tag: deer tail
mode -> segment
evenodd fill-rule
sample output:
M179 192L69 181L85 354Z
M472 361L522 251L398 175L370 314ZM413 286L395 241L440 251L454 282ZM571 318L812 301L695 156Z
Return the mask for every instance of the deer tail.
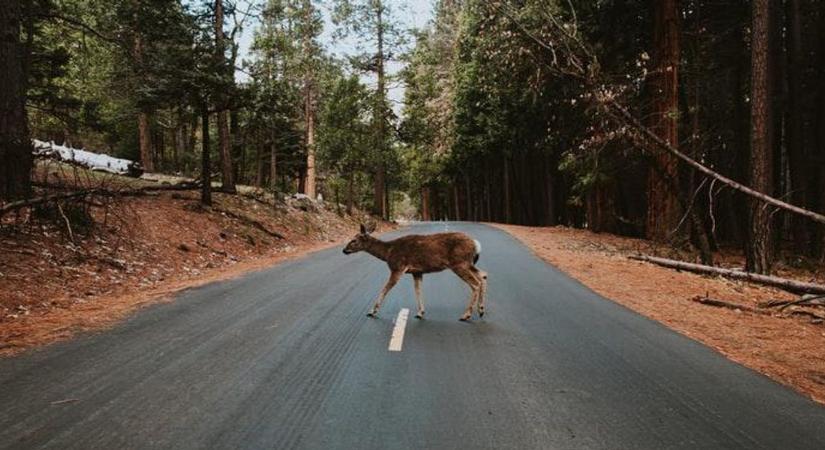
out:
M474 239L475 254L473 260L474 264L478 262L481 252L482 249L481 244L479 241Z

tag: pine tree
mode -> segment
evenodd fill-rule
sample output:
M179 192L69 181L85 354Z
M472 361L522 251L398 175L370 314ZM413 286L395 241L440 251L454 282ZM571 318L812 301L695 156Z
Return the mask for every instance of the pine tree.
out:
M217 115L218 145L221 165L222 183L222 191L231 193L236 191L234 178L229 125L229 113L226 106L228 93L224 92L214 96L218 99L216 105ZM234 78L233 69L227 64L224 25L225 14L223 0L215 0L214 6L215 50L216 65L221 68L220 72L229 85L234 85Z
M652 45L653 72L650 91L652 110L650 127L663 139L675 148L679 148L679 80L678 75L680 68L680 39L679 12L676 0L663 0L654 2L654 25ZM680 215L676 191L679 182L676 158L670 155L663 153L653 158L648 176L647 199L648 209L647 213L646 234L649 239L663 241L676 229Z
M3 85L0 91L0 199L15 199L27 196L31 191L32 150L28 134L28 126L25 109L26 97L26 74L24 70L25 51L20 39L24 12L22 0L10 0L0 7L0 70L4 75Z
M753 0L753 22L751 38L752 55L751 102L751 146L750 169L750 186L759 191L771 195L773 190L771 95L772 80L770 54L771 40L771 9L770 0ZM762 203L752 198L749 202L749 234L746 247L746 262L747 270L758 273L769 273L772 265L771 232L771 210Z
M376 86L372 111L372 121L373 177L373 214L389 219L389 199L387 191L387 176L388 166L392 159L391 146L391 111L387 98L387 77L386 65L403 41L403 36L399 29L391 8L386 0L336 0L335 21L343 27L339 30L345 35L355 35L362 42L369 42L372 46L351 59L356 69L375 74Z

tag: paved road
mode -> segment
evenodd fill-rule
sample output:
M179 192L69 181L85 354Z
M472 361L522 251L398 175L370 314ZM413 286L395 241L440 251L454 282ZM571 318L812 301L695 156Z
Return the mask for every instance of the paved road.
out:
M383 263L363 254L344 256L339 249L328 250L235 280L188 291L173 303L151 307L116 328L0 362L0 448L321 448L325 449L590 448L622 449L703 448L825 448L825 410L791 391L597 295L543 262L505 233L479 224L417 224L406 232L465 231L484 243L480 266L490 273L489 317L469 324L457 321L467 298L466 286L449 272L424 277L428 320L408 322L402 352L387 351L394 318L402 307L414 310L412 281L407 276L390 295L378 320L364 316L387 274Z

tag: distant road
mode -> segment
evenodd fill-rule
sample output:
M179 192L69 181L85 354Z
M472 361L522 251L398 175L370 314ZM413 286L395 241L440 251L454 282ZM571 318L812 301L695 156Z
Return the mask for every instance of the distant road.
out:
M345 256L338 247L234 280L187 291L174 302L151 307L116 328L0 361L0 448L115 449L122 448L505 449L599 448L610 449L716 448L825 449L825 408L700 345L597 295L544 262L504 232L479 224L413 224L407 232L465 231L483 243L480 267L489 272L488 317L467 324L457 321L468 297L467 287L450 272L424 277L427 320L416 321L412 282L408 276L389 295L378 320L364 316L388 273L384 263L364 254ZM403 307L411 310L399 352L388 351L394 321Z

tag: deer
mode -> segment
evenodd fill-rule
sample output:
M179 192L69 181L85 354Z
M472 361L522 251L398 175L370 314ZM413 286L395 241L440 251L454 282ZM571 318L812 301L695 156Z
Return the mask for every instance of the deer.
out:
M483 318L485 311L485 299L487 284L487 273L476 267L481 251L480 242L461 232L448 232L425 235L408 235L389 241L383 241L371 235L375 229L375 224L368 225L360 224L360 232L343 248L343 253L347 255L363 251L387 263L391 274L367 316L375 318L386 296L405 273L413 276L417 308L416 319L424 319L425 309L421 293L421 288L424 274L439 272L449 269L468 285L471 291L469 302L459 320L467 322L471 320L474 305L477 309L479 318Z

